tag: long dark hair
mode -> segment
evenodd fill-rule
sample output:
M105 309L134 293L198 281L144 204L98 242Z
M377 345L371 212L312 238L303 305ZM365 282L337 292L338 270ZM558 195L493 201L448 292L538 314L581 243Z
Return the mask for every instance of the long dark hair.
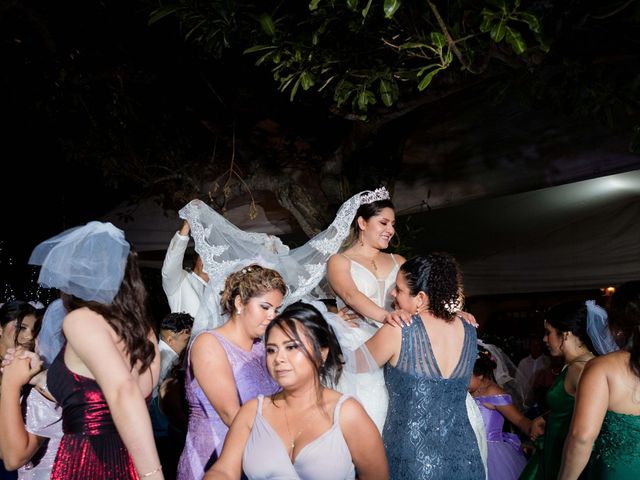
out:
M571 301L561 303L550 308L546 314L545 319L550 325L561 333L570 332L580 340L587 348L591 353L596 353L591 340L587 332L587 309L585 301Z
M62 294L63 303L68 312L79 308L86 307L104 317L107 322L114 330L123 343L125 352L128 354L132 370L140 362L138 372L143 373L148 369L155 357L155 350L153 342L148 338L149 334L153 329L148 313L147 304L147 293L141 278L137 260L137 254L131 249L128 256L123 280L119 290L111 304L103 304L93 301L87 301L68 294Z
M414 257L401 265L400 270L407 282L411 295L415 296L421 291L425 293L429 300L428 311L437 317L451 322L455 316L455 312L462 307L463 298L461 273L458 264L454 258L445 252L435 252L427 255Z
M14 320L16 321L16 326L14 336L14 343L17 344L20 331L22 326L22 322L25 317L29 315L35 315L37 320L36 309L28 302L17 300L6 303L0 307L0 325L3 329L9 323ZM36 334L35 330L37 326L34 329L34 338Z
M617 288L611 299L609 311L609 327L616 338L619 334L621 338L619 343L630 353L629 365L631 369L636 376L640 377L640 281L631 281L623 284Z
M316 372L316 380L320 387L325 385L335 386L338 382L343 370L342 350L333 331L320 312L312 305L301 302L297 302L290 305L272 321L266 329L265 336L267 340L272 329L277 326L290 338L298 343L303 352L313 365ZM302 340L301 333L305 336L312 347L312 351L307 350ZM326 359L323 363L321 351L324 347L329 351ZM319 387L317 392L322 392Z

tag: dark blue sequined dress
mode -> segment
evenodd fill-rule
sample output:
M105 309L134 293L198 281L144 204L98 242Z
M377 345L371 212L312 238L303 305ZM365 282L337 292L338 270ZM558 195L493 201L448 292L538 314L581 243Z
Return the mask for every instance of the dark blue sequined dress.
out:
M429 479L485 480L485 472L474 432L469 421L465 402L470 379L477 353L477 337L475 329L463 321L465 332L464 344L458 364L449 378L443 378L434 356L426 330L420 318L414 315L410 326L403 328L401 353L396 366L387 365L385 373L390 400L383 436L391 480L410 479L414 480Z

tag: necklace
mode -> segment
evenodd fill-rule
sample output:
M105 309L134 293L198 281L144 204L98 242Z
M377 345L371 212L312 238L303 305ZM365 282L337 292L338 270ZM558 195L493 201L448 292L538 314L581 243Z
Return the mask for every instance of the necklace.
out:
M284 411L287 430L289 438L289 455L291 460L293 461L293 456L297 439L299 438L301 434L309 425L311 420L315 415L318 409L314 409L313 413L307 417L307 421L303 425L303 426L294 437L292 437L288 419L287 412L287 405L285 400L283 398L284 407Z
M570 361L566 363L567 367L575 363L586 362L593 358L594 356L593 354L589 353L587 353L579 356Z
M378 267L373 257L371 258L369 258L361 253L355 253L356 256L360 257L365 260L368 260L370 263L372 267L374 272L377 273L378 271ZM377 253L374 256L374 258L377 254Z

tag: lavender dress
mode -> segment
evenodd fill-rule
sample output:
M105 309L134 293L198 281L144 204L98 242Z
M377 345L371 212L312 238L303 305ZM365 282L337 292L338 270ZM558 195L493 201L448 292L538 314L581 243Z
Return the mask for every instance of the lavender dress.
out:
M481 412L485 424L488 440L488 480L514 480L518 479L527 462L526 458L520 447L520 441L517 435L511 433L503 432L504 418L499 411L487 408L485 404L497 406L505 406L513 403L510 395L505 394L501 395L479 396L474 398Z
M186 396L190 408L188 429L185 446L179 461L177 479L182 480L200 480L205 472L215 461L221 452L228 429L210 403L197 381L192 371L189 350L188 359L188 367L185 383ZM225 351L231 366L241 405L260 394L270 395L281 389L266 370L265 352L264 343L255 342L250 352L243 350L215 331L207 331L200 333L214 335Z

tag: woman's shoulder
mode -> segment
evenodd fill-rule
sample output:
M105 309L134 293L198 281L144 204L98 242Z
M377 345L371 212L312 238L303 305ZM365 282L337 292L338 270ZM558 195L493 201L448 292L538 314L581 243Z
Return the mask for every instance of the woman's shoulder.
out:
M106 321L104 317L98 313L86 307L75 309L68 313L66 315L64 319L64 325L74 325L80 321L84 323L88 322L95 323L104 323L106 326Z
M349 250L345 250L344 252L336 253L331 255L328 260L328 266L340 267L341 266L350 265L351 260L348 256L349 254Z

